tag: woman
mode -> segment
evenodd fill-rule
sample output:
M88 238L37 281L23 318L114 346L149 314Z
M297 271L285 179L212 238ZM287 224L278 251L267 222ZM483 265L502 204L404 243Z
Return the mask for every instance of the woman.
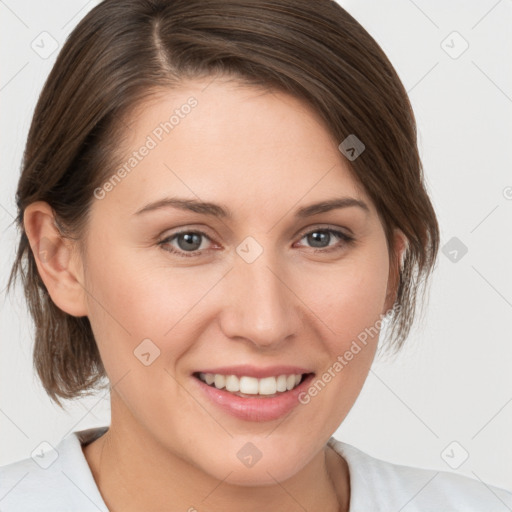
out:
M299 0L105 0L78 24L63 48L41 94L31 126L17 196L20 242L9 285L21 274L36 327L35 366L47 392L57 404L99 387L106 376L111 390L111 425L70 434L49 454L4 466L0 480L3 510L150 510L273 511L506 510L512 503L506 492L461 476L386 463L331 437L353 406L369 372L383 325L393 350L401 348L413 322L419 289L434 267L439 241L437 220L423 182L413 112L401 82L380 48L364 29L335 2Z

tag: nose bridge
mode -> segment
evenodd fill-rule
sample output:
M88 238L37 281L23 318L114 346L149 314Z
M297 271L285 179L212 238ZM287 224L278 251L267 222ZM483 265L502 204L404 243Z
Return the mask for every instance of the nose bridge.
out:
M227 309L223 318L223 329L226 335L233 337L242 337L250 340L255 344L262 346L270 346L279 344L296 331L297 327L296 323L297 317L294 308L293 294L288 288L285 276L280 265L273 256L271 250L261 250L260 254L253 259L256 248L253 241L248 241L246 246L244 242L238 247L233 270L229 274L229 295Z

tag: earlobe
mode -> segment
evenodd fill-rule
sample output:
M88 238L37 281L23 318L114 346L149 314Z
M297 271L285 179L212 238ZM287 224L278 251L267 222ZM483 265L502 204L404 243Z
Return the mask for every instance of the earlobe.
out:
M82 284L83 276L81 261L76 252L75 242L63 236L56 223L52 208L47 202L37 201L27 206L24 212L24 226L35 260L39 274L44 283L53 302L63 311L73 316L86 316L87 312L84 289Z

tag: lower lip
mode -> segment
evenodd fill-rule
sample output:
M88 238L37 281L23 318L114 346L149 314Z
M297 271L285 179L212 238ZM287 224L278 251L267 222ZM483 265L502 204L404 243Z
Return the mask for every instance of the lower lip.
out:
M208 398L223 410L233 416L246 421L261 422L275 420L280 418L288 413L300 404L299 398L299 394L306 390L315 374L309 374L297 387L289 391L282 393L275 397L267 398L261 395L249 398L241 397L222 389L222 390L216 388L208 385L196 377L192 377L198 384L200 388Z

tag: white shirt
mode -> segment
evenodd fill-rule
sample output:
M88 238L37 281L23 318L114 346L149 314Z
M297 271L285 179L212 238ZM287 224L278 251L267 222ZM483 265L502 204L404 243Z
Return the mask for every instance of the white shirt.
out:
M346 460L349 470L351 491L349 512L512 512L512 492L485 484L477 480L449 472L423 469L395 464L372 457L355 447L330 437L328 444ZM108 512L82 450L81 444L91 442L107 431L106 426L74 432L65 437L54 449L42 449L29 458L0 467L0 511L7 512Z

